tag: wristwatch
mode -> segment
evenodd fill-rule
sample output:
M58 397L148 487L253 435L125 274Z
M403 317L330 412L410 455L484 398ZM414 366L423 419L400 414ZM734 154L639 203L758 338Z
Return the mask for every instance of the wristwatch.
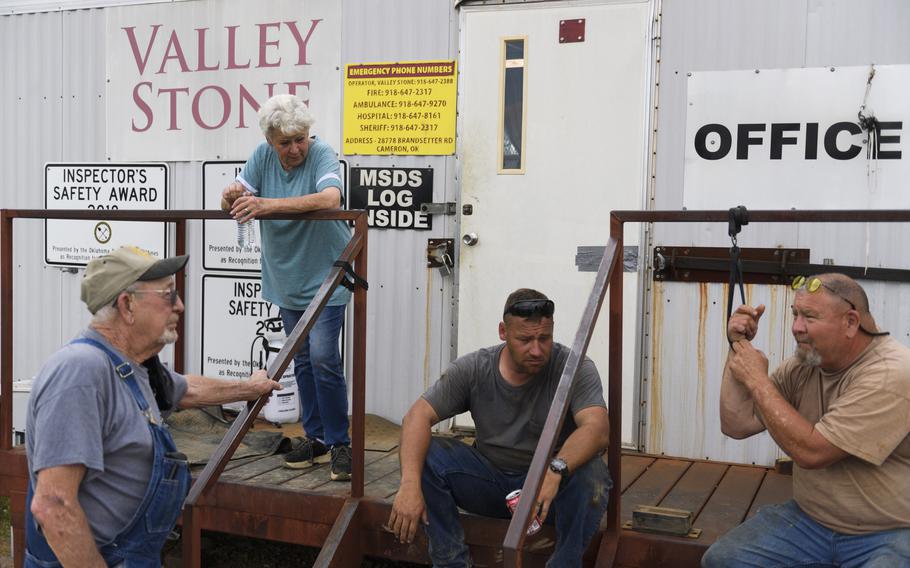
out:
M563 480L568 479L569 471L567 463L562 458L556 457L550 461L549 465L549 469L554 472L560 475Z

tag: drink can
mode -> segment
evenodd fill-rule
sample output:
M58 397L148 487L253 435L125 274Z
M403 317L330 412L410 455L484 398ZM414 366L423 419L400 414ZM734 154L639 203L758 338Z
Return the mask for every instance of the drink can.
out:
M509 510L513 515L517 509L519 501L520 501L521 489L517 489L506 495L506 503ZM535 534L541 529L541 525L536 514L529 525L526 534L529 536Z

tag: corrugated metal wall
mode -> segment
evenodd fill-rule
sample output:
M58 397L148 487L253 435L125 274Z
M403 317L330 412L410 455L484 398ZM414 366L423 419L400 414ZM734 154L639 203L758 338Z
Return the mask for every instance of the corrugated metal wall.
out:
M681 209L683 202L687 73L702 71L910 63L910 4L901 0L778 0L774 1L716 0L662 0L656 177L653 190L655 209ZM655 313L649 324L652 333L645 347L652 363L643 369L642 398L645 405L640 446L650 452L733 461L770 463L779 452L767 435L740 443L720 435L717 413L719 385L726 349L724 330L726 287L718 285L668 284L650 286L648 303ZM738 244L748 247L798 247L811 249L811 263L821 263L826 257L844 265L910 268L910 254L892 245L909 240L910 228L893 225L817 225L751 224L744 228ZM864 281L876 318L900 340L910 344L904 299L910 294L909 286ZM781 287L752 286L752 300L775 306L762 321L778 335L764 339L765 347L773 344L776 356L791 349L789 299ZM653 229L653 245L729 246L726 224L704 225L658 224Z
M432 231L375 230L370 232L369 266L370 288L368 319L368 371L367 408L398 422L427 385L436 381L444 365L451 360L453 275L443 276L439 269L426 267L426 247L428 238L452 238L456 233L456 217L435 215ZM457 60L457 22L449 0L392 0L379 3L369 0L347 0L344 6L345 29L343 62L426 60ZM433 202L455 202L455 158L432 156L383 157L379 156L353 156L347 158L351 167L430 167L434 169Z
M44 208L44 164L48 162L105 162L105 14L102 8L0 16L0 156L0 208ZM433 231L374 230L370 232L367 379L367 411L398 421L428 383L434 381L451 355L452 277L426 268L426 239L453 236L455 217L435 217ZM33 377L46 357L80 330L88 321L88 314L78 297L82 274L44 265L44 224L35 220L15 222L14 379ZM391 0L380 3L367 0L344 0L342 63L457 58L457 29L450 0ZM188 251L198 259L188 267L187 310L187 371L200 372L202 226L192 222L188 228ZM434 171L434 201L454 201L455 157L344 157L351 166L433 167ZM202 209L202 164L198 162L171 162L169 207L176 209ZM9 6L0 6L0 14L10 14ZM15 9L28 9L24 2L16 2Z

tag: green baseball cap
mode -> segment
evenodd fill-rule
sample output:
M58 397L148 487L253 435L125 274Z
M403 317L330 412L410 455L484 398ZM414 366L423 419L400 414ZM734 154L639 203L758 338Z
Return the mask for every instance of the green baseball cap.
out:
M81 298L92 314L110 303L124 290L137 281L148 281L160 279L174 274L183 268L188 259L188 255L175 256L159 260L143 249L133 246L123 246L110 254L94 259L87 264L81 285Z

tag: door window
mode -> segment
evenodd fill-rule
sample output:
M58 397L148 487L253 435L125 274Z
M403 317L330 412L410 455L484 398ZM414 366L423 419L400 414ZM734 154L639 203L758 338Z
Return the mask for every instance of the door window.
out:
M504 38L502 42L502 51L501 120L499 173L524 173L525 109L525 101L527 74L526 69L526 36L515 38Z

